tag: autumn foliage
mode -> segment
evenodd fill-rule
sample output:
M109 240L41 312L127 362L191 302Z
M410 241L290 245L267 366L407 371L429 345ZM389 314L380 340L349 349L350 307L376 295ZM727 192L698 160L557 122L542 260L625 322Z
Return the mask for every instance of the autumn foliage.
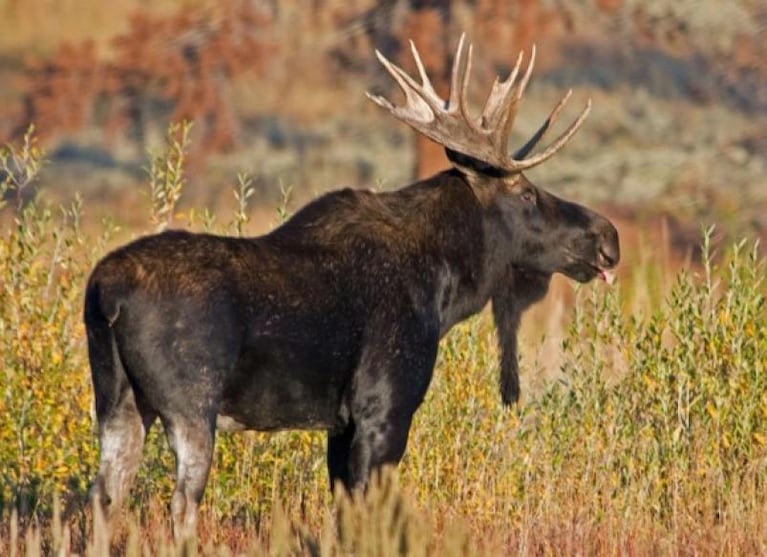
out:
M275 47L269 39L270 15L253 7L252 3L239 0L225 0L214 10L181 10L169 16L152 16L142 12L134 14L127 33L116 36L111 43L113 55L108 57L98 52L93 42L66 43L49 59L28 60L24 103L16 118L17 126L10 134L16 136L31 122L37 122L42 139L75 131L94 124L102 128L107 139L114 139L122 133L141 143L150 119L162 129L168 122L195 121L200 149L204 152L219 151L233 147L240 131L230 95L232 82L243 74L263 72Z

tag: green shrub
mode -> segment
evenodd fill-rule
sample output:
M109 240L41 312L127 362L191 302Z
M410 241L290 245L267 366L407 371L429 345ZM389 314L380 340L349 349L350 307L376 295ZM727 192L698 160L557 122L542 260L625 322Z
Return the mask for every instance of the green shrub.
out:
M0 509L17 506L26 511L34 510L44 495L48 500L54 491L83 491L88 482L96 452L89 413L91 396L87 378L80 310L81 292L85 274L92 261L93 253L101 251L110 234L109 226L95 244L88 246L80 228L81 201L78 197L72 204L57 211L40 204L28 193L43 162L42 153L36 148L30 130L21 149L6 148L0 151L0 165L6 174L0 189L4 197L14 199L15 216L0 238L0 360L2 364L2 393L0 397L0 414L4 421L0 436Z

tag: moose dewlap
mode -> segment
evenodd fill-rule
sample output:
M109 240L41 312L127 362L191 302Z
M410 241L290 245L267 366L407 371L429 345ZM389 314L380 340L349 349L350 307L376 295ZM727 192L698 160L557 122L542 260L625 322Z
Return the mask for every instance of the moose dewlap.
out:
M456 323L477 312L491 300L502 354L500 381L503 403L510 404L519 398L516 334L522 312L546 293L552 274L558 272L583 283L598 277L610 281L619 257L618 233L610 221L584 207L558 198L531 183L522 172L547 160L565 145L585 119L589 106L548 148L529 156L567 102L569 92L530 139L511 156L507 150L510 132L533 67L534 53L520 78L521 54L509 78L495 83L480 116L470 113L466 100L473 49L464 50L462 37L455 55L449 100L437 96L413 47L420 83L378 53L379 59L405 93L405 104L398 107L378 95L369 97L396 117L445 147L453 168L388 194L347 189L329 193L308 204L280 227L260 238L237 238L173 231L141 238L108 254L95 266L87 286L84 313L99 429L100 466L91 494L107 515L119 506L136 472L147 430L159 417L176 458L176 482L171 504L175 534L181 536L193 533L212 458L216 429L274 430L296 428L327 430L328 477L351 491L365 486L372 469L399 461L405 450L412 417L422 401L432 376L439 339Z

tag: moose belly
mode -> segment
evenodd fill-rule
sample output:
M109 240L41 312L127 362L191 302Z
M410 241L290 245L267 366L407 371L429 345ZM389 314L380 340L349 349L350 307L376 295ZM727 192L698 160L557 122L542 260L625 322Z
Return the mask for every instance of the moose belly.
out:
M216 426L222 430L235 430L250 429L266 431L289 429L335 429L344 426L346 412L342 407L343 394L349 373L340 358L330 358L313 350L279 343L270 343L269 347L253 348L243 354L232 378L228 381L220 407Z
M260 392L249 391L242 396L224 401L217 417L217 429L224 431L235 431L249 429L263 431L273 431L291 429L337 429L343 425L338 398L310 398L304 393L298 395L294 392L283 391L271 388Z

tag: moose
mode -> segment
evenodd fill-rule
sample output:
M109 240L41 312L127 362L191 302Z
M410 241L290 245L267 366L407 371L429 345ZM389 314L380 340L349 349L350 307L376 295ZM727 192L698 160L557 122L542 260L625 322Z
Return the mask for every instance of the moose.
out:
M432 377L440 338L455 325L491 303L501 351L500 389L503 404L515 403L519 395L516 335L522 312L545 295L552 275L559 272L583 284L598 277L610 283L620 254L617 229L604 217L580 205L562 200L532 184L523 172L549 159L569 141L589 113L590 101L564 132L540 153L529 156L571 97L569 91L527 142L509 156L510 131L534 65L535 49L521 77L522 52L507 79L495 81L480 116L471 114L466 98L473 52L461 36L453 62L449 99L438 96L411 41L420 83L377 51L377 57L405 94L405 105L396 106L384 97L368 93L369 98L392 115L444 147L452 168L392 192L343 189L319 196L270 233L250 239L172 230L138 239L106 255L93 269L86 288L84 312L100 445L100 465L90 496L108 517L121 503L139 466L145 435L157 417L162 422L176 462L176 481L170 505L176 537L193 534L212 459L216 431L304 429L326 430L328 480L351 491L365 488L372 470L401 461L414 414L423 400Z

